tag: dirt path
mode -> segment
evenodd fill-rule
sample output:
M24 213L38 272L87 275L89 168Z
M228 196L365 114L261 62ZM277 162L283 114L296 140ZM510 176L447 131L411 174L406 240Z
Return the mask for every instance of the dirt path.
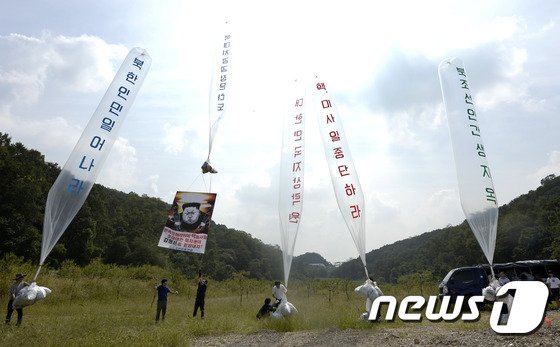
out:
M332 346L396 346L400 347L411 346L538 346L558 346L560 342L560 312L553 312L549 315L554 324L548 329L544 324L534 333L527 335L506 336L497 334L489 327L476 330L455 330L451 327L438 323L428 325L416 326L412 323L409 327L395 329L391 328L374 328L366 330L346 330L332 329L317 331L303 331L282 333L274 331L266 331L245 335L236 334L220 336L209 336L201 337L194 341L194 346Z

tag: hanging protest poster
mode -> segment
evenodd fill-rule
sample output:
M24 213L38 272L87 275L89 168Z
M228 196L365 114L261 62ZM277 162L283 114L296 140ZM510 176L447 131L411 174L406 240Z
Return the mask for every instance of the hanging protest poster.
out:
M168 217L158 244L159 247L167 248L181 251L197 253L204 253L211 219L216 197L216 193L187 192L178 191L175 196Z

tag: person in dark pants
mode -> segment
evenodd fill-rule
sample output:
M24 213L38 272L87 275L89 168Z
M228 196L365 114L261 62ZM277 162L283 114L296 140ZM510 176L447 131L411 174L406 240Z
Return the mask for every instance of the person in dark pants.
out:
M197 286L197 291L194 308L193 315L193 317L196 317L198 309L200 308L201 315L201 319L204 319L204 313L205 297L208 281L202 277L202 273L199 272L199 278Z
M13 305L13 303L20 290L29 285L28 283L23 281L26 275L27 274L16 274L14 280L15 282L11 285L9 295L10 293L10 298L7 307L7 313L6 317L5 324L9 324L14 310ZM20 325L22 321L23 315L23 308L16 308L17 316L17 321L16 325Z
M167 286L167 279L162 279L160 285L156 287L158 299L157 303L156 318L156 323L159 321L161 312L161 318L163 322L165 319L167 304L167 297L168 293L178 294L178 291L174 291Z

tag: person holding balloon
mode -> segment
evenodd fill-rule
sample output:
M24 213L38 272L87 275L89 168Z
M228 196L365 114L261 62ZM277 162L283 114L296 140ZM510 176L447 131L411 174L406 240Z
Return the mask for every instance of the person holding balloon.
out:
M8 302L7 309L7 313L5 323L7 326L10 322L14 310L13 305L14 301L18 294L20 290L30 285L22 280L26 277L26 274L16 274L14 280L15 282L11 285L9 293L10 294L10 298ZM16 325L20 325L22 321L23 315L23 308L16 308L17 314L17 321Z
M273 296L275 299L275 301L273 305L274 308L278 307L283 301L286 301L286 296L287 290L285 286L279 281L275 281L272 291Z

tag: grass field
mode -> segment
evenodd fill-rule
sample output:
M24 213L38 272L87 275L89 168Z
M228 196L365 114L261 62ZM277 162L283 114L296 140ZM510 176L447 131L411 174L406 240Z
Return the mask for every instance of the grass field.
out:
M39 277L37 283L54 291L46 299L24 309L24 320L21 326L15 327L15 315L10 326L2 326L0 345L83 346L111 346L125 344L131 346L188 346L196 336L236 333L246 334L265 330L284 331L293 331L335 328L344 329L376 329L384 327L400 328L410 324L398 321L373 323L357 319L364 310L365 300L352 291L361 283L342 280L291 281L288 288L288 299L300 312L289 319L277 320L269 319L257 320L254 316L266 297L271 297L272 282L251 280L242 276L223 282L214 282L210 279L206 297L205 319L191 318L196 290L196 281L155 267L125 268L95 262L82 269L68 262L57 272L46 269ZM172 289L179 291L179 295L169 295L167 315L165 322L155 323L156 302L152 304L155 284L162 278L167 278ZM6 306L8 289L15 272L32 274L35 270L32 265L8 259L0 263L2 282L1 293ZM379 284L384 292L399 299L407 295L418 295L421 288ZM463 325L462 329L474 329L484 323L453 323L454 328ZM433 292L426 295L434 295L437 287L435 283L426 287Z

